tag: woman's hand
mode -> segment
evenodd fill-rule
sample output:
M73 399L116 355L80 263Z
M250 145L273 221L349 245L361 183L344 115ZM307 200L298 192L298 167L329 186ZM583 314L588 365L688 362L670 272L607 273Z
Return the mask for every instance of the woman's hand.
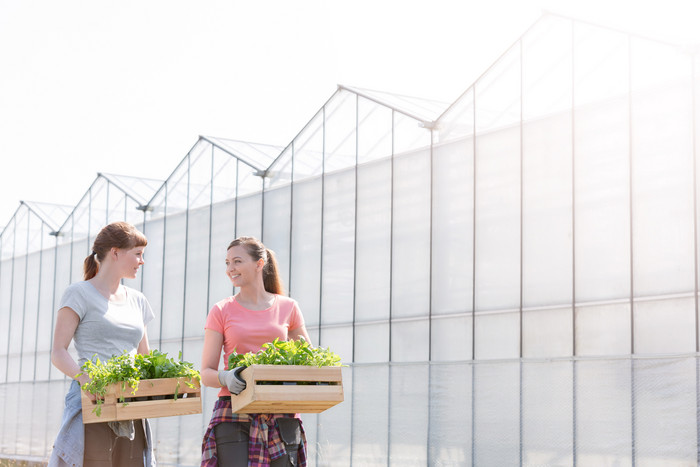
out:
M85 390L82 390L82 386L90 381L90 377L83 373L74 378L78 381L79 385L80 384L82 392L92 401L96 401L96 396L95 394Z

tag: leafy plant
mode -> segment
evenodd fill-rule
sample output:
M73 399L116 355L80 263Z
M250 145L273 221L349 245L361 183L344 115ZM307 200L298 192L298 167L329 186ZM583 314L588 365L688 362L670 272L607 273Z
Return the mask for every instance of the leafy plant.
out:
M339 355L331 351L327 348L313 347L301 336L298 340L280 341L278 337L272 342L265 343L259 351L254 353L250 352L243 354L239 354L234 350L228 359L228 369L231 369L242 366L247 367L254 364L275 365L301 365L321 367L328 366L341 366L341 360Z
M127 352L111 358L105 362L101 362L96 356L94 361L88 360L81 366L82 372L75 376L86 375L91 379L80 388L96 395L96 407L92 410L97 416L101 416L101 408L109 385L115 383L121 384L122 394L119 401L126 404L123 394L126 390L127 385L132 389L131 393L135 395L140 379L153 379L183 377L200 381L200 373L194 369L192 363L182 361L182 352L179 352L177 361L158 350L153 350L146 354L140 354L132 355ZM188 387L195 387L191 382L187 382ZM174 398L178 397L179 383Z

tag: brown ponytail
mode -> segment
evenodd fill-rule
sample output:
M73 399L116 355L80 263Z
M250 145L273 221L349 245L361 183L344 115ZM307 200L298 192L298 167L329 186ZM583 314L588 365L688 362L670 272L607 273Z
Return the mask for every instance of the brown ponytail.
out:
M97 253L93 252L85 258L83 266L84 272L84 280L88 280L95 276L97 272L99 267L98 263L95 257Z
M263 270L263 280L266 291L276 294L282 294L284 293L281 279L279 275L276 257L273 251L265 248L267 258Z
M93 245L91 254L86 257L83 264L84 274L84 280L88 280L94 277L97 273L99 269L99 263L104 259L111 248L128 249L147 245L147 238L131 224L124 222L114 222L104 227L98 234Z
M264 287L267 292L281 295L284 294L284 288L279 273L277 261L274 252L263 245L260 241L253 237L242 236L232 241L228 246L227 250L235 246L243 246L254 261L262 259L266 262L263 268L263 279Z

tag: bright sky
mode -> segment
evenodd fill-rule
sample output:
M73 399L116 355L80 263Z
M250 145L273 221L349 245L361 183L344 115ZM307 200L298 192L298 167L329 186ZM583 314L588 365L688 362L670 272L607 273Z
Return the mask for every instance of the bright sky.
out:
M279 0L267 1L217 0L197 2L178 0L121 1L91 0L0 0L0 229L10 220L21 200L75 205L99 172L165 179L201 134L285 146L341 84L453 102L507 48L546 10L684 43L700 43L700 2L696 0L477 0Z

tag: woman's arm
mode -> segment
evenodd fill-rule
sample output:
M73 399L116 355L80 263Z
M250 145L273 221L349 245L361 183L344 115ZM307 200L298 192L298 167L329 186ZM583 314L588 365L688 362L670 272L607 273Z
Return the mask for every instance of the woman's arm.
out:
M89 380L88 376L83 374L76 378L76 375L82 371L79 366L69 353L68 348L80 321L79 317L75 311L68 307L64 307L58 310L51 354L51 360L54 366L66 375L79 381L81 385Z
M311 341L309 337L308 333L304 325L301 326L301 327L291 330L288 331L288 340L297 340L301 337L303 337L311 346Z
M148 339L147 334L147 330L148 329L144 328L144 333L142 339L139 343L137 350L138 353L144 355L149 354L150 350L149 342Z
M223 335L215 330L205 329L204 343L203 347L201 367L200 372L202 384L209 387L218 388L222 387L218 378L219 364L223 343Z

